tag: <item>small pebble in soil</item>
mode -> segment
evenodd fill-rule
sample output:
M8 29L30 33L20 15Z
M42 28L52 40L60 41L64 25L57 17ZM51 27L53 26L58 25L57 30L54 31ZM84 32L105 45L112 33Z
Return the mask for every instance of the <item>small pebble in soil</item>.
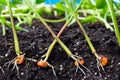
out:
M75 42L77 43L73 46L77 46L76 47L80 45L80 42Z
M5 54L5 57L9 56L7 55L9 54Z
M11 51L10 48L5 55L5 57L7 57Z
M115 60L111 60L111 63L115 62L113 61Z
M60 65L60 66L59 70L62 71L63 69L63 65Z
M75 54L76 55L78 55L77 51Z
M108 78L110 78L110 75L107 75Z
M106 80L107 80L107 77L103 78Z
M22 75L24 75L24 72L19 73Z
M113 65L109 66L112 68L113 68Z
M72 49L75 51L78 49L76 48Z
M97 75L99 73L96 72L93 74Z
M120 62L119 61L118 66L120 66Z
M62 49L60 46L59 48L60 52Z
M35 26L32 26L33 29L35 29Z

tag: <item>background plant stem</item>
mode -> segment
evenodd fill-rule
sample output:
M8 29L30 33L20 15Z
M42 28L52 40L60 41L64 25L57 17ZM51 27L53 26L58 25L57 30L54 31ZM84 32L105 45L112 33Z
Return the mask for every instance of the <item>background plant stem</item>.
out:
M106 0L106 2L108 6L111 16L112 20L114 24L114 28L116 37L117 37L118 44L120 47L120 33L118 25L116 18L115 12L113 4L113 0Z

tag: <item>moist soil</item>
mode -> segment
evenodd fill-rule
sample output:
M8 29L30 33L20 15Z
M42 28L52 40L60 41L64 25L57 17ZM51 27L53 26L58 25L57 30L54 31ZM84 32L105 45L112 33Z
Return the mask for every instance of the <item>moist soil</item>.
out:
M31 26L27 24L21 26L29 30L29 32L17 31L18 36L19 38L21 50L25 55L26 59L24 63L20 65L17 65L19 69L19 72L17 72L17 69L13 67L15 66L12 64L7 64L7 62L8 62L15 58L16 56L14 49L12 33L11 29L6 29L6 36L2 36L2 29L0 25L0 66L4 69L4 74L1 68L0 71L0 80L120 80L120 47L118 47L118 46L114 32L110 31L111 30L106 29L104 25L98 22L97 22L93 24L85 24L83 25L89 36L98 54L106 56L109 60L107 65L104 68L104 72L100 67L99 71L97 67L97 63L96 59L92 53L83 35L83 34L76 23L66 28L66 29L63 33L60 38L69 48L73 54L84 58L85 62L84 66L85 66L91 71L91 75L84 67L80 66L84 71L86 75L84 75L82 71L78 69L77 74L76 71L77 68L72 64L74 64L74 60L73 60L69 57L68 56L58 43L55 46L48 60L49 63L53 65L56 73L56 78L53 73L52 68L48 67L43 68L36 66L36 62L27 59L31 59L40 60L44 58L40 57L46 53L48 48L52 42L53 38L46 28L37 20L33 20L33 24ZM62 26L63 26L64 22L60 23L48 23L49 25L54 31L57 34ZM118 23L120 23L120 19L118 19Z

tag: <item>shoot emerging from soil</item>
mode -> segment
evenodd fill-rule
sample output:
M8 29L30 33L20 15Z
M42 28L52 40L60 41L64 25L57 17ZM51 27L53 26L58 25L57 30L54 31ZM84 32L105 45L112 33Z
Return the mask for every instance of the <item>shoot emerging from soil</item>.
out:
M15 27L14 20L12 12L10 0L6 0L9 12L10 16L10 18L12 25L12 29L14 41L15 52L16 52L17 57L12 60L6 63L10 64L9 65L8 68L12 62L12 64L14 64L13 70L16 66L16 68L18 73L19 73L18 69L17 64L22 64L24 62L25 58L25 57L20 50L20 48L18 38Z
M89 46L92 52L97 59L98 63L96 64L100 63L98 64L101 65L101 66L104 71L103 66L107 65L108 61L108 59L102 55L103 56L98 55L90 39L87 34L87 33L82 25L76 16L75 17L77 22L84 35L85 39L86 39ZM103 61L106 60L106 62ZM105 63L104 65L102 64ZM104 57L104 58L103 59L103 57ZM99 68L98 67L98 69L99 69Z
M71 10L70 15L72 13L74 16L74 18L78 24L83 33L84 36L92 52L96 58L97 60L97 64L99 65L97 65L99 70L100 70L99 67L101 66L103 70L104 70L103 66L107 65L108 59L106 57L98 55L89 37L87 33L82 25L79 20L78 17L79 14L75 11L74 10L72 6L70 5L73 4L74 6L74 3L70 3L68 0L64 0L65 3L67 7ZM106 62L102 62L105 60L106 60ZM77 5L80 6L80 5L81 4ZM69 13L69 12L68 11L68 13ZM105 64L104 65L104 63L105 63Z

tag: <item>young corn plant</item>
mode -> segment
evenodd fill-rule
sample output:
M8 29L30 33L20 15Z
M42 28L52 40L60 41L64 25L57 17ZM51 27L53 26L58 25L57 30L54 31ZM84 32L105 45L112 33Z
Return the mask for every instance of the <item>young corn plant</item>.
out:
M104 70L103 66L107 66L106 65L108 62L108 60L105 56L97 54L97 53L88 35L84 28L80 22L78 18L78 14L79 16L78 12L75 12L74 9L75 5L74 7L71 6L74 5L77 3L71 2L68 0L64 0L64 2L66 6L67 7L69 7L67 8L71 11L66 13L71 14L75 15L74 16L75 21L77 22L79 26L82 31L85 38L91 50L95 57L96 57L98 70L100 71L100 67L99 69L100 65L103 70ZM79 5L80 5L80 4L79 3ZM72 4L72 5L71 5L71 4Z
M6 1L8 8L10 16L10 20L12 25L12 29L14 41L14 46L15 52L17 56L18 57L16 57L12 60L8 62L7 61L8 67L12 64L14 64L13 68L14 70L15 66L19 75L19 69L17 65L20 64L21 64L25 61L25 57L23 53L22 53L20 49L18 37L16 31L15 27L14 20L11 7L10 0L6 0Z
M52 35L55 39L53 42L55 42L51 44L52 47L47 50L50 51L51 53L51 51L54 46L52 46L56 44L54 43L58 42L65 51L69 57L71 57L74 61L75 59L75 65L79 65L80 65L86 69L91 73L83 64L84 64L83 61L83 59L82 58L72 54L72 53L69 49L59 38L60 34L61 36L61 31L63 32L64 29L68 23L69 22L65 23L65 24L60 32L59 31L58 35L55 35L55 34L51 28L49 26L44 20L37 12L35 8L32 6L28 0L25 0L26 3L29 7L35 14L38 18L44 25ZM37 65L41 67L46 67L47 66L52 67L55 77L56 76L53 66L47 62L47 60L50 55L50 54L48 51L45 55L45 59L43 60L37 61ZM80 70L84 73L82 74L86 75L84 71L82 71L84 70L77 66L79 68L80 68ZM81 61L82 59L82 63Z

